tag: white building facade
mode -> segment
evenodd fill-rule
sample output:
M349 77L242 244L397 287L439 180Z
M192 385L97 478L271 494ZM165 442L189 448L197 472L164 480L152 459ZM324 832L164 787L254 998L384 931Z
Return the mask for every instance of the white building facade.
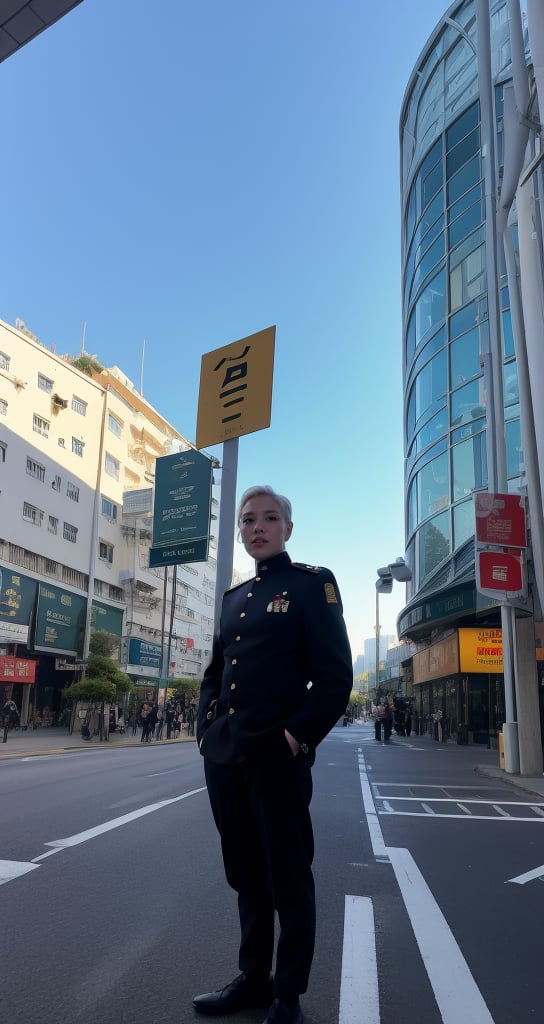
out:
M118 368L104 370L96 363L91 376L44 345L19 322L16 329L0 320L0 688L15 692L25 725L35 713L52 721L60 708L63 684L75 680L88 651L91 628L102 628L119 637L121 666L139 684L158 690L161 678L200 678L211 652L216 568L216 542L212 525L218 516L219 486L213 486L210 553L208 562L150 570L155 460L160 456L191 448L190 443L149 404Z

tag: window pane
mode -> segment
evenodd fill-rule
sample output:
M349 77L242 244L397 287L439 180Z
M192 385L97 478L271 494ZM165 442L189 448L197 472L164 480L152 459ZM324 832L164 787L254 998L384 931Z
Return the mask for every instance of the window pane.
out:
M416 480L413 480L411 484L408 497L408 534L410 535L413 531L417 523L417 503Z
M480 157L478 155L474 157L449 180L447 187L448 206L458 199L466 192L480 181L481 176L480 169Z
M506 358L513 356L515 353L511 316L511 314L509 310L502 314L503 344L503 356Z
M446 147L449 152L455 145L477 126L479 122L479 104L475 103L466 111L447 129L446 136Z
M38 387L48 393L51 393L53 386L54 382L42 374L38 372Z
M444 560L451 552L450 514L448 509L425 524L420 529L418 534L419 542L419 584L421 585L424 580L440 562Z
M448 154L446 160L446 170L447 178L450 179L467 161L471 157L478 153L480 147L479 128L475 128L472 132L457 144Z
M471 421L482 417L485 413L485 408L483 390L483 378L480 378L459 389L451 394L451 413L450 418L451 426L458 426L462 423L467 423Z
M443 398L447 392L446 350L444 349L436 354L418 375L415 382L416 396L415 417L417 422L426 411L431 408L433 404Z
M453 478L453 499L456 500L471 495L474 490L483 487L487 478L484 440L486 435L481 433L453 447L452 452Z
M422 182L422 208L424 209L433 197L442 186L443 182L443 172L442 161L439 161Z
M470 233L484 221L484 211L482 202L478 201L452 223L449 232L449 243L450 247L454 246Z
M444 407L441 411L428 422L417 434L415 440L415 451L419 452L445 435L448 429L447 409Z
M445 318L445 270L442 270L424 289L415 306L415 335L416 347L427 334Z
M510 362L503 366L503 380L504 382L503 393L504 408L519 404L519 390L517 366L517 362Z
M520 421L518 419L507 422L505 426L507 467L507 477L510 479L519 476L522 470L524 459L521 438Z
M445 243L444 234L442 233L431 246L423 257L414 275L413 279L411 292L415 294L421 281L428 275L436 264L441 260L444 255L444 247Z
M418 522L449 503L448 453L444 453L433 460L421 469L417 475L418 493Z
M454 507L453 511L454 551L475 535L474 503L472 498Z
M479 361L479 330L474 329L450 344L450 387L454 388L473 377L481 372Z
M108 419L108 427L116 436L121 437L122 433L122 428L120 422L109 412Z

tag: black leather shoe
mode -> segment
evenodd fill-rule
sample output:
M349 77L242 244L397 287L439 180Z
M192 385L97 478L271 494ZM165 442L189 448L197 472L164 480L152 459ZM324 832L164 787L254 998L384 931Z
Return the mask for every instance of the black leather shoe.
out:
M298 999L288 1002L284 1002L276 998L271 1006L263 1024L303 1024L303 1017Z
M219 1015L235 1013L244 1009L268 1006L273 998L273 985L272 978L264 979L255 979L242 973L229 984L220 990L196 996L193 1000L193 1007L200 1013L208 1015Z

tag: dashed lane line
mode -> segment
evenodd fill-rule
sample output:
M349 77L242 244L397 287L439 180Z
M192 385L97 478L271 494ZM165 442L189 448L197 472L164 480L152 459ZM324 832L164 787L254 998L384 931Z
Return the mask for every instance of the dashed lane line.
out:
M343 947L339 1015L339 1024L360 1024L363 1006L365 1024L380 1024L379 993L374 920L372 902L371 898L345 895Z

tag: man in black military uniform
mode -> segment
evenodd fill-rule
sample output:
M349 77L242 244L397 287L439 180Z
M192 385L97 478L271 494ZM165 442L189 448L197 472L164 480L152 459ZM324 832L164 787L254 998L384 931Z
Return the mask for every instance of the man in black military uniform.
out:
M212 659L203 679L197 722L197 740L205 761L206 780L213 814L220 835L227 882L238 894L241 935L238 967L242 973L223 989L194 997L193 1006L203 1014L215 1015L235 1012L249 1007L270 1006L264 1024L302 1024L299 995L306 991L313 955L315 931L315 897L312 871L313 837L309 808L312 792L311 770L316 748L346 709L353 683L352 660L336 580L328 569L292 563L284 547L292 532L291 507L287 499L265 486L247 490L240 501L238 523L244 547L256 562L256 576L224 594L219 632L214 639ZM273 954L275 910L280 923L274 980L270 975Z

